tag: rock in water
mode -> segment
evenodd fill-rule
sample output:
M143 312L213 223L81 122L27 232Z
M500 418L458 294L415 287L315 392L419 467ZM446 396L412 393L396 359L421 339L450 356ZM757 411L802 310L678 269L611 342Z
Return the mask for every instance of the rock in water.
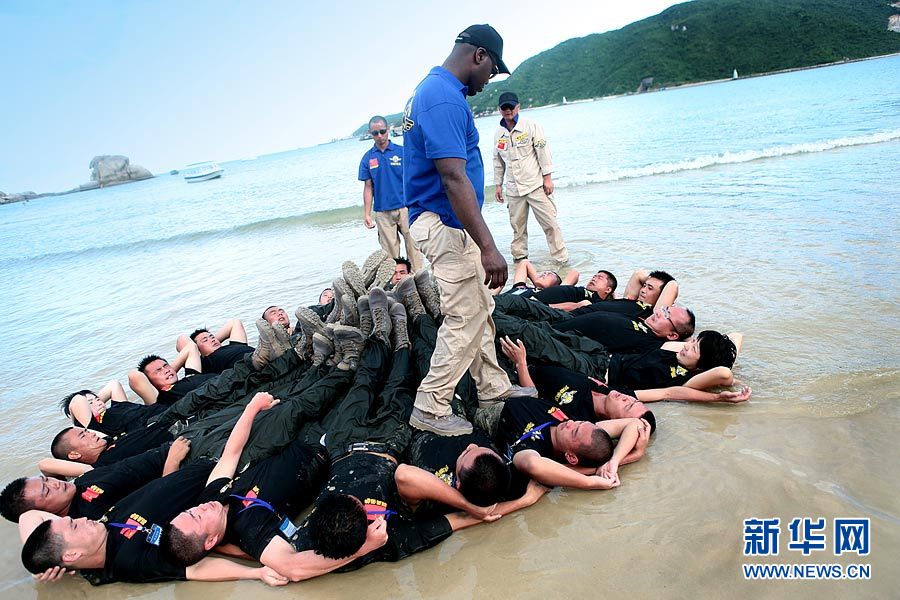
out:
M128 157L117 155L103 155L94 157L90 164L92 171L91 180L98 183L100 187L151 178L154 176L146 169L138 165L131 165Z

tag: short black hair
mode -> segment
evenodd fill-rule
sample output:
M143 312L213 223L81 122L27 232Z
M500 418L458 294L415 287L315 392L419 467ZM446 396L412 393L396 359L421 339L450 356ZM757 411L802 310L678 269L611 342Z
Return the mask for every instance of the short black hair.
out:
M733 366L737 356L737 350L735 344L729 337L714 330L706 330L699 333L697 337L699 345L699 350L700 354L697 365L698 371L705 371L717 367L722 366L730 368Z
M553 271L547 271L552 274L556 277L557 281L555 285L561 285L563 280L561 276L557 272Z
M656 419L654 414L651 410L647 410L639 417L646 420L650 424L651 430L651 435L655 432L657 425Z
M151 354L144 357L139 363L136 369L142 373L146 373L145 368L152 362L159 360L167 361L161 357L155 354Z
M612 456L613 450L612 440L607 432L598 427L592 433L590 443L579 447L576 452L579 466L594 467L599 466L609 461Z
M33 574L41 573L53 567L62 566L63 541L60 536L54 534L50 531L51 521L47 520L41 523L35 528L24 543L21 554L23 566Z
M371 117L368 123L368 127L371 129L373 123L378 122L382 122L385 124L386 129L388 125L386 118L380 115L376 115L372 117Z
M12 522L17 522L22 513L34 507L26 506L24 490L25 491L26 478L20 477L7 484L0 494L0 514L6 519Z
M261 317L264 321L265 319L265 313L272 308L279 308L275 305L271 305L264 310Z
M602 273L606 275L611 287L610 294L611 295L614 293L617 286L617 279L614 274L607 270L599 270L598 273Z
M403 257L399 257L394 259L395 263L398 265L402 264L406 266L408 274L413 272L412 265L409 259Z
M65 460L69 460L68 455L72 448L71 444L64 439L65 435L75 428L70 426L60 431L54 438L51 443L51 453L54 458Z
M196 337L202 333L210 333L208 329L206 328L198 328L193 331L189 336L189 337L192 341L196 342Z
M355 497L344 494L329 494L319 500L309 517L308 525L310 537L315 552L327 558L339 559L351 556L361 548L365 542L368 525L367 515L361 504Z
M696 324L696 318L694 313L691 309L685 308L688 316L688 321L686 326L684 330L675 332L679 334L679 339L683 340L688 338L694 333Z
M162 528L160 546L161 555L174 564L181 567L189 567L203 559L207 552L204 548L204 539L198 535L189 535L167 522Z
M78 395L84 395L91 394L96 396L97 394L91 390L83 389L69 394L62 399L60 403L60 407L67 418L71 416L69 405L73 398Z
M649 272L648 278L654 278L661 281L664 286L671 281L675 281L675 278L667 272L659 270Z
M493 453L478 455L469 469L460 470L457 474L459 479L459 492L471 503L477 506L489 506L498 502L505 496L508 490L510 481L510 473L508 465L497 454Z

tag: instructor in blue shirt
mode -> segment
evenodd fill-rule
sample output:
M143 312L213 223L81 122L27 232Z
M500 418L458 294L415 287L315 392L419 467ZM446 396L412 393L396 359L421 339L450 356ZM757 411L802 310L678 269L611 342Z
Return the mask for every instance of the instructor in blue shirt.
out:
M364 222L367 228L378 227L378 237L380 245L390 257L396 259L401 257L398 234L404 238L408 258L415 272L422 268L422 254L416 249L409 232L408 214L403 192L403 147L390 142L390 130L384 117L377 115L369 119L369 132L375 143L362 157L359 167L359 180L364 182ZM374 207L374 222L371 214Z
M479 93L494 75L510 72L502 60L503 40L490 25L472 25L458 35L452 51L441 67L434 67L416 89L404 112L404 191L409 211L410 231L417 246L431 262L434 276L440 286L441 310L443 317L429 371L418 388L410 425L442 435L462 435L472 431L471 423L452 413L450 405L455 387L467 369L475 379L481 408L498 407L509 397L522 394L522 389L512 386L506 374L498 365L495 348L495 328L491 315L495 304L487 286L500 288L508 278L508 267L481 215L484 190L484 169L478 145L479 137L466 97Z

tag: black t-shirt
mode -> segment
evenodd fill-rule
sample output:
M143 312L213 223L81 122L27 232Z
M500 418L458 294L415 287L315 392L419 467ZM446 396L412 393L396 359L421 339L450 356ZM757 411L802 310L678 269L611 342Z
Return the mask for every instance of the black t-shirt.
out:
M296 441L280 453L258 463L233 479L221 478L209 484L197 502L198 505L211 500L216 500L228 507L227 530L223 541L237 545L249 555L259 560L263 552L274 537L281 534L280 527L285 519L296 515L316 497L328 473L328 463L326 451ZM257 499L266 503L256 502L252 499Z
M530 298L534 296L537 292L537 290L528 286L525 282L521 282L514 284L509 291L503 293L506 295L521 296L525 298Z
M333 299L326 304L322 305L318 304L307 307L312 310L324 321L326 318L334 308L334 301ZM299 321L295 329L299 331L300 328Z
M594 421L598 420L594 410L592 389L596 389L602 393L607 393L606 388L595 384L585 375L557 366L541 365L529 367L529 371L537 389L540 398L544 398L563 409L566 415L573 420Z
M92 415L87 428L112 436L125 432L133 431L145 426L150 418L165 411L166 407L160 404L146 405L123 401L118 402L114 401L99 417Z
M587 300L593 303L604 301L599 295L581 286L567 285L557 285L539 291L534 294L534 299L548 305L569 302L579 302Z
M366 452L354 452L337 459L332 465L331 476L325 486L324 495L335 493L352 495L362 502L367 512L376 516L380 513L387 517L388 542L383 546L361 557L339 570L344 571L356 569L375 561L394 562L412 554L434 546L453 532L448 520L443 515L427 520L415 520L403 511L394 478L396 464L387 458ZM304 523L290 541L298 551L314 549L308 534L308 522ZM388 514L383 511L397 511Z
M106 561L102 569L83 569L80 574L94 585L116 582L152 582L185 579L185 568L175 565L164 559L159 547L148 542L146 533L135 529L116 527L110 524L115 523L151 528L155 525L161 526L167 523L182 511L194 505L214 465L211 461L202 461L185 466L169 476L153 481L131 494L111 508L101 521L107 525Z
M174 437L163 424L157 424L130 432L122 433L109 439L106 448L100 455L94 464L95 468L109 465L126 458L138 455L152 449L160 447L164 443L173 441Z
M219 374L231 368L248 353L252 353L254 349L245 343L233 341L228 344L221 346L211 354L207 356L201 357L201 369L203 374Z
M429 432L417 430L409 448L409 464L430 472L447 484L453 487L457 486L456 475L456 461L470 443L496 451L488 434L482 430L476 428L472 433L456 436L442 436ZM528 481L521 482L514 478L509 491L502 500L517 499L523 495ZM436 512L443 514L459 510L440 503L426 502L420 509L425 514Z
M569 312L572 317L598 312L607 312L616 313L636 319L643 319L649 317L653 312L653 305L641 302L624 299L608 299L601 303L594 303L588 306L580 307Z
M211 373L198 373L192 369L185 369L186 376L180 379L168 390L158 392L157 403L168 406L176 402L192 391L218 375Z
M608 384L614 388L623 386L635 389L649 389L683 385L691 376L689 372L677 363L677 353L669 350L657 349L640 354L615 354L611 356L608 371Z
M614 313L602 312L596 312L591 314L577 317L553 324L554 329L566 332L577 332L604 345L607 351L611 353L626 353L643 352L661 347L665 340L656 337L648 327L641 321Z
M111 506L151 481L161 476L168 448L168 444L163 446L117 462L113 464L93 469L75 479L76 491L67 515L73 518L85 517L96 520L101 518Z
M553 402L539 398L515 398L507 400L501 413L497 431L498 445L502 447L507 460L511 460L515 453L529 449L537 451L540 455L555 460L555 454L551 440L550 429L562 422L570 419L567 413Z

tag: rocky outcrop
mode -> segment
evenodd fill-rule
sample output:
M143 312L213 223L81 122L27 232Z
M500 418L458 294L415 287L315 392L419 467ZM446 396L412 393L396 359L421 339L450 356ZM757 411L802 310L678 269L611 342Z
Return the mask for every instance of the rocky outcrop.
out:
M117 155L103 155L94 157L90 164L92 171L91 181L96 182L101 187L151 178L154 177L148 170L138 165L131 165L128 157Z
M31 200L40 196L32 191L12 194L7 194L1 191L0 192L0 204L4 204L17 202Z

